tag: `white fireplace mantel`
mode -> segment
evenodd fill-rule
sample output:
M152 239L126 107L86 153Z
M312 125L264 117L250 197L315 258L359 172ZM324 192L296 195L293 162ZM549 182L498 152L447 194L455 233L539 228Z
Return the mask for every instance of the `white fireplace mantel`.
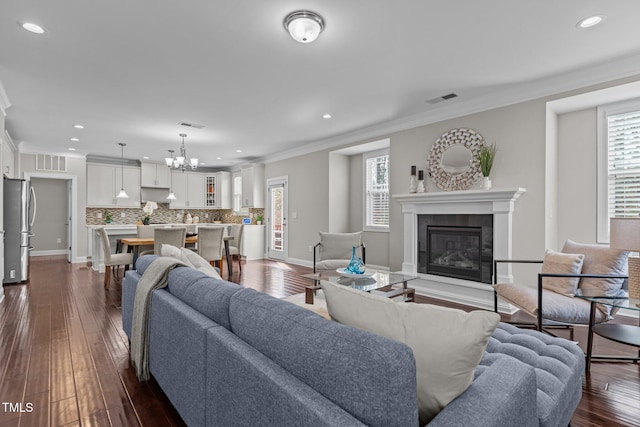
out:
M515 201L527 191L523 188L499 189L400 194L391 197L401 204L404 222L403 233L404 239L402 272L406 274L417 275L418 259L418 215L427 214L493 214L493 253L494 259L510 259L512 254L512 217ZM451 280L440 276L420 275L425 280L446 284L472 288L487 288L487 286L478 283L455 279ZM509 281L511 272L509 268L505 273L506 277L497 279Z

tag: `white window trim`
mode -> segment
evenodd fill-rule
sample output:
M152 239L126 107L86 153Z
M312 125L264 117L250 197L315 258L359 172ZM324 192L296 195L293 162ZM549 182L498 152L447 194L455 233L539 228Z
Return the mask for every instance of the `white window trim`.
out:
M640 110L640 98L628 101L620 102L605 105L597 107L597 210L597 243L610 244L609 231L608 190L608 129L607 116Z
M363 195L362 199L363 213L362 220L363 228L362 226L363 231L374 232L385 232L387 233L391 230L389 226L373 226L367 225L366 217L367 217L366 197L367 189L366 177L367 171L367 160L370 158L386 155L390 156L390 152L389 148L377 150L363 153L362 157L363 171ZM388 176L389 182L391 178L390 170ZM389 192L391 187L390 182L389 183ZM389 160L389 166L391 163L389 158ZM390 211L390 205L389 207L389 213Z

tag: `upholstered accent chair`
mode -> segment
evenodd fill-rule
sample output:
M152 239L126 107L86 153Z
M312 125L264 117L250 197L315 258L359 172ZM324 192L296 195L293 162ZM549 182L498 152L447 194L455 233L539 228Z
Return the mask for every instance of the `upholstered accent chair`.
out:
M198 254L212 265L216 266L221 270L221 262L223 257L224 247L223 241L224 231L224 227L221 226L217 227L198 227L198 237L197 250Z
M159 255L161 252L162 245L166 244L180 248L185 247L186 231L186 227L176 227L166 228L154 228L154 253Z
M133 255L130 253L112 253L108 235L104 227L101 227L97 229L101 238L104 255L104 265L105 267L104 284L105 289L108 289L110 284L112 270L121 266L125 266L125 271L133 261ZM114 276L118 281L118 279L114 272Z
M230 228L230 236L233 239L229 241L229 252L226 256L237 257L240 271L242 271L241 252L242 254L242 239L244 228L244 224L232 224Z
M572 325L589 325L591 303L575 295L619 297L626 296L627 260L628 252L610 248L603 245L582 244L567 240L561 252L546 251L544 260L494 260L494 310L498 312L498 298L502 299L535 318L535 323L531 325L539 330L548 332L551 328L566 327L571 329L571 339L573 340ZM521 264L542 263L541 270L538 274L537 287L522 286L515 283L497 283L498 270L503 263ZM598 305L595 316L595 323L601 323L612 319L615 309L604 305Z
M345 267L349 264L352 254L353 247L359 248L361 258L366 265L365 252L365 247L362 241L362 231L350 233L337 233L319 232L320 240L314 247L313 257L314 273L323 270L333 270Z
M137 238L154 238L154 230L160 226L157 225L137 225ZM150 254L154 253L154 245L148 245L146 246L142 246L138 249L139 253L139 256Z

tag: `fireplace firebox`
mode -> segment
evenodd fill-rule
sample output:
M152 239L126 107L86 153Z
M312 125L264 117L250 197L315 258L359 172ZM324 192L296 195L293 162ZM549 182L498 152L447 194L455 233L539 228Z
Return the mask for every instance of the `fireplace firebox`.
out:
M418 272L491 284L491 280L493 257L493 216L489 214L472 215L462 214L449 214L445 215L418 215Z

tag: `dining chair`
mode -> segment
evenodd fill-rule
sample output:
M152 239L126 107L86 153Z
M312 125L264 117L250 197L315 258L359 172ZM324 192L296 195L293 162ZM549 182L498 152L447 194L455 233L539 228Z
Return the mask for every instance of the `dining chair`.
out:
M197 250L198 254L212 265L217 267L221 270L224 245L223 243L224 227L198 227L198 237Z
M132 253L112 253L108 235L104 227L97 228L101 238L104 255L104 262L105 270L104 285L105 289L109 288L111 276L111 272L115 267L124 266L126 271L131 263L132 265L133 257Z
M154 238L154 231L157 227L153 225L137 225L137 238ZM139 256L150 254L154 253L154 245L146 245L138 247Z
M233 257L237 256L238 258L240 272L242 269L241 255L242 249L242 237L244 228L244 224L232 224L230 230L230 236L232 239L229 243L229 253L225 255Z
M172 227L170 228L156 228L154 231L154 253L158 255L161 253L162 244L168 244L180 248L185 246L186 232L186 228L180 227Z

